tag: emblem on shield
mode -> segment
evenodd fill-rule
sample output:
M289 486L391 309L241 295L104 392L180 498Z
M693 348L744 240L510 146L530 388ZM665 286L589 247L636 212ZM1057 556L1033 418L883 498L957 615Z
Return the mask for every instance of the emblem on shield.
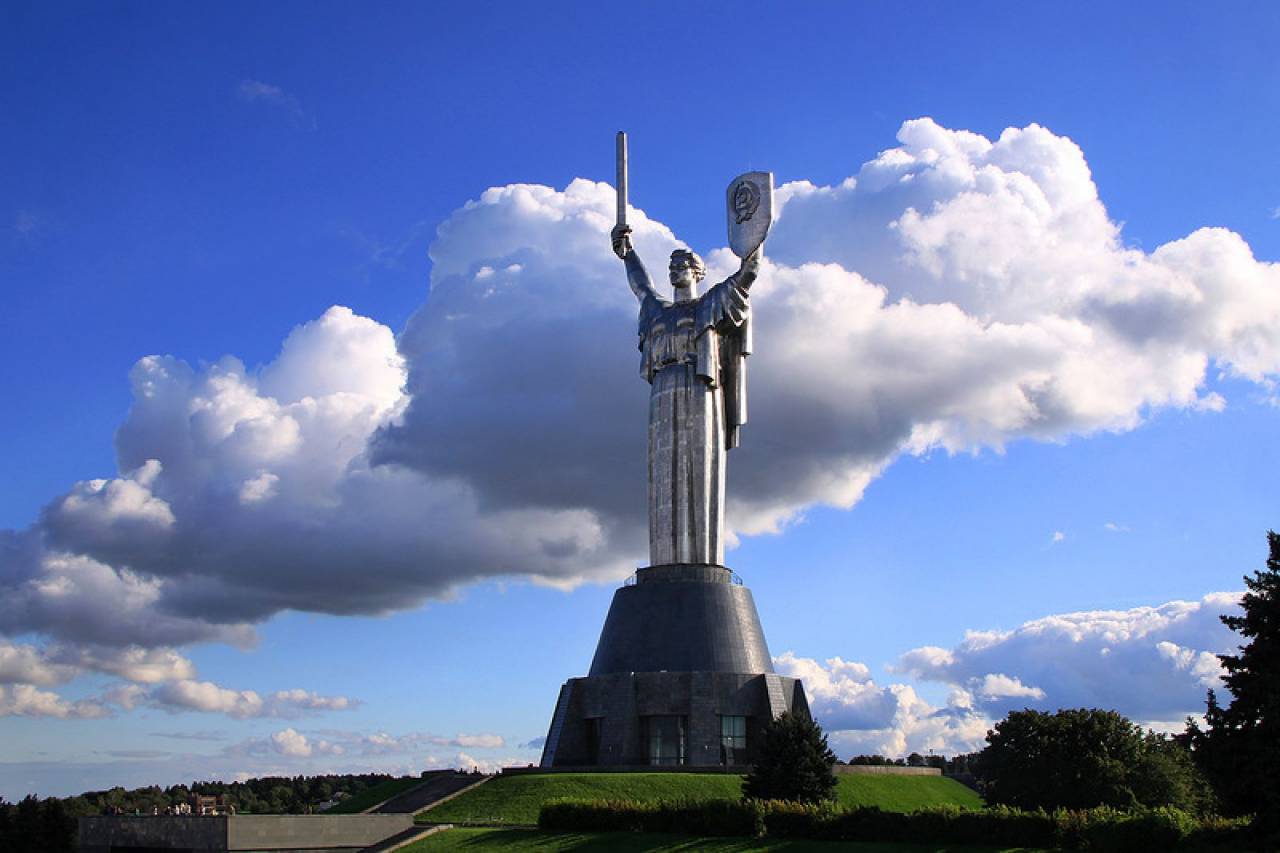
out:
M737 256L746 257L763 243L772 224L773 208L773 173L756 171L743 174L733 180L727 189L728 233L730 247Z

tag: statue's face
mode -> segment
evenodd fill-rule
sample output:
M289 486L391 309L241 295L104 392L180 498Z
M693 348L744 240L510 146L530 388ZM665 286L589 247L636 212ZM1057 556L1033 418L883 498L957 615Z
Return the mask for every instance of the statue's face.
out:
M669 267L670 282L677 291L691 289L697 284L698 277L694 261L688 257L676 256L671 259Z

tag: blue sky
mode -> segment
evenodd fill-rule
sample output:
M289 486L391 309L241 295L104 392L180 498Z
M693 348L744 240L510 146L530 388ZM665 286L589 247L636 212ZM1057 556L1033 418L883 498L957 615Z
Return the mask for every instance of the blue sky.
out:
M631 202L645 213L637 242L652 266L677 241L723 266L723 186L749 168L840 192L791 189L774 237L757 313L763 324L751 422L730 464L730 497L756 483L761 499L729 519L744 533L727 560L753 587L773 654L803 676L840 752L963 749L1009 706L1105 703L1148 723L1170 723L1198 710L1213 654L1231 644L1212 619L1263 555L1263 532L1274 523L1276 327L1280 246L1280 68L1273 57L1280 12L1261 2L1222 11L1188 4L973 6L662 4L606 12L574 4L344 7L287 4L180 7L9 4L0 14L0 279L5 319L0 337L0 528L12 531L0 558L0 796L248 773L535 760L559 682L585 672L614 585L643 555L634 534L644 488L632 478L645 388L635 376L627 290L597 217L608 208L611 180L613 131L632 135ZM171 413L196 407L246 425L244 442L201 445ZM580 462L580 470L497 467L510 454ZM577 556L531 558L548 529ZM178 409L138 404L140 389L164 386ZM795 332L823 321L823 350L805 352ZM573 394L546 378L573 363ZM484 191L516 184L544 185L542 194ZM623 427L568 429L582 418Z

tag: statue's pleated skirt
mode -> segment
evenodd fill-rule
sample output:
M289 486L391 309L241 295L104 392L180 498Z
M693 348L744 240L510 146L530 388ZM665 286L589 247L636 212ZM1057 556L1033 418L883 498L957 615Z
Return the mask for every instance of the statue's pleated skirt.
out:
M648 448L649 479L650 565L682 563L723 564L724 441L720 388L712 388L696 375L692 363L666 366L655 374L651 387Z

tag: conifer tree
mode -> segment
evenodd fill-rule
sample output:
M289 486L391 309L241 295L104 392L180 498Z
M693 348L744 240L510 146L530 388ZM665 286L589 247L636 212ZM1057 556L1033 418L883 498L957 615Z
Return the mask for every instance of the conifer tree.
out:
M1213 783L1225 811L1231 814L1255 814L1255 826L1264 837L1280 838L1280 788L1275 775L1280 763L1280 534L1268 530L1269 555L1265 569L1243 578L1248 590L1242 600L1243 615L1222 616L1222 622L1248 640L1235 655L1219 655L1226 673L1222 680L1232 696L1228 706L1220 706L1213 691L1209 690L1205 732L1191 723L1188 731L1199 762Z
M744 797L756 799L773 799L815 803L834 798L837 783L831 769L836 759L820 726L806 714L800 715L787 712L765 726L756 761L744 784Z

